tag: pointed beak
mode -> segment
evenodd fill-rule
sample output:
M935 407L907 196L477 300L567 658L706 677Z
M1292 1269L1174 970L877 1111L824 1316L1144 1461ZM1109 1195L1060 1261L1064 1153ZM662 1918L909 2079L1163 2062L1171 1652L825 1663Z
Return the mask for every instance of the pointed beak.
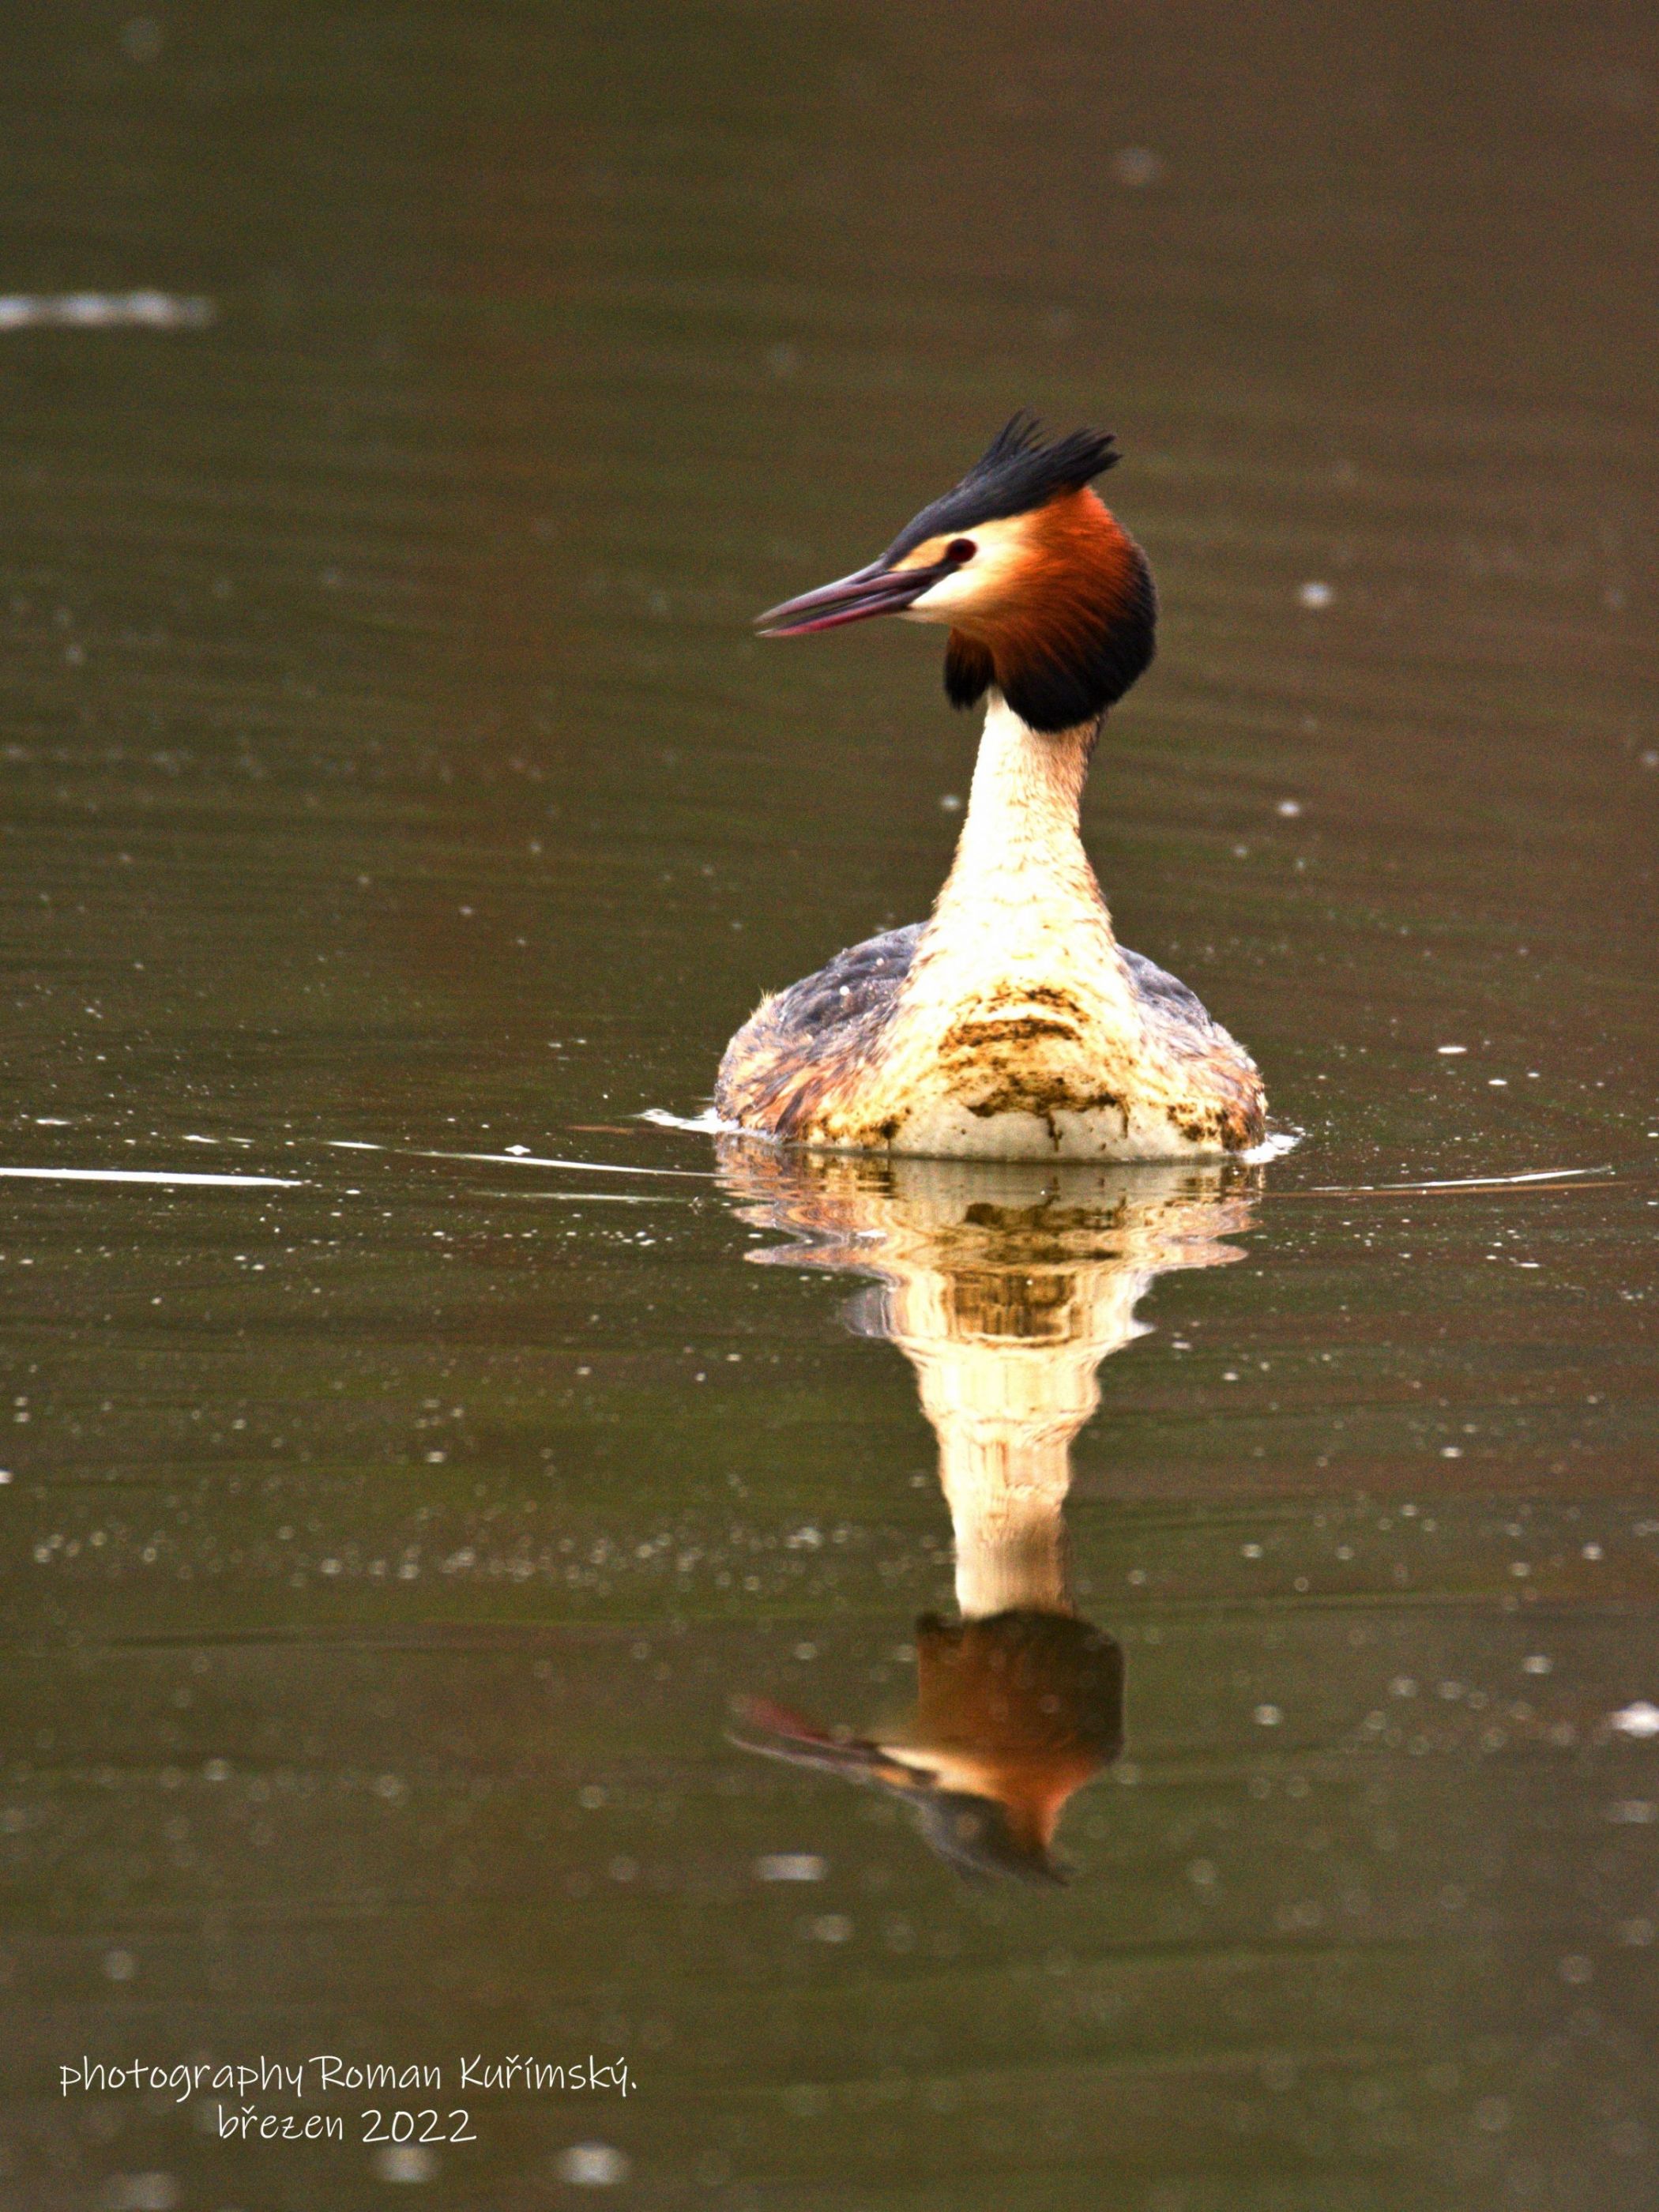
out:
M775 607L756 618L757 629L764 636L804 635L872 617L904 611L958 564L948 560L918 567L888 568L879 561L847 576Z

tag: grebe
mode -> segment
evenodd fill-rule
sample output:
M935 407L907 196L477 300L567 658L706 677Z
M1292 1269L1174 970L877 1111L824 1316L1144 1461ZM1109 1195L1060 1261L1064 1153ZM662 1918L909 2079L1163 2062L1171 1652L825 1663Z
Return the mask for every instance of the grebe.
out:
M1048 1881L1064 1878L1054 1841L1066 1802L1121 1753L1124 1739L1123 1653L1111 1634L1079 1616L1067 1577L1064 1521L1073 1440L1099 1406L1101 1364L1145 1332L1134 1308L1158 1274L1243 1260L1233 1237L1250 1228L1258 1170L1231 1163L1151 1168L834 1157L728 1138L720 1141L720 1178L744 1223L786 1232L789 1243L750 1249L748 1261L877 1277L848 1315L858 1333L894 1342L915 1370L922 1409L938 1439L939 1479L953 1528L957 1621L927 1613L915 1626L915 1702L868 1729L837 1729L767 1697L738 1698L739 1747L887 1791L909 1807L932 1848L963 1871Z
M764 635L802 635L888 613L949 626L944 688L958 708L989 700L967 815L953 865L929 921L868 939L762 1005L727 1047L718 1076L714 1108L728 1127L809 1146L938 1157L1158 1160L1225 1156L1255 1146L1265 1133L1265 1100L1255 1064L1185 985L1118 942L1078 827L1080 796L1103 717L1152 659L1157 602L1146 556L1090 487L1118 458L1111 436L1082 429L1048 444L1024 414L1011 420L960 484L918 514L876 562L759 617Z

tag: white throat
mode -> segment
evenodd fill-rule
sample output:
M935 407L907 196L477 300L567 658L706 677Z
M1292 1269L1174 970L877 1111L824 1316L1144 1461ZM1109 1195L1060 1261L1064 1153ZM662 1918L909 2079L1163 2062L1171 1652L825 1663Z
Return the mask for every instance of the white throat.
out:
M1052 921L1067 908L1110 934L1109 917L1079 833L1080 803L1097 725L1051 734L1033 731L994 690L980 744L968 811L952 868L936 904L936 925L957 921L987 904L999 910L1000 927L1023 940L1039 911Z
M977 758L968 813L951 869L916 953L907 995L918 1013L924 1008L948 1026L969 1009L1017 1008L1027 992L1062 988L1085 1006L1097 1032L1139 1040L1139 1018L1105 902L1079 834L1079 805L1095 734L1094 725L1051 735L1032 730L993 691Z

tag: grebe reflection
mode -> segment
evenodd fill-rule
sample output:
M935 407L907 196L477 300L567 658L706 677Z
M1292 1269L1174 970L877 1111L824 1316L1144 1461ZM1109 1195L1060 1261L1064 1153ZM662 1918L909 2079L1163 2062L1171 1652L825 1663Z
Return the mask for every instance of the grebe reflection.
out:
M796 1242L749 1255L754 1261L875 1275L848 1313L858 1332L896 1342L916 1370L922 1407L938 1437L940 1479L953 1522L958 1621L927 1614L916 1626L916 1695L910 1712L867 1735L825 1726L763 1697L740 1699L740 1747L889 1790L912 1808L932 1848L964 1872L1055 1882L1066 1878L1053 1842L1066 1802L1122 1750L1124 1668L1117 1642L1077 1614L1067 1580L1063 1522L1073 1440L1099 1406L1099 1363L1143 1332L1133 1309L1158 1274L1243 1257L1225 1239L1249 1225L1253 1173L1236 1167L1060 1168L785 1152L735 1140L721 1148L722 1180L746 1222L785 1231Z

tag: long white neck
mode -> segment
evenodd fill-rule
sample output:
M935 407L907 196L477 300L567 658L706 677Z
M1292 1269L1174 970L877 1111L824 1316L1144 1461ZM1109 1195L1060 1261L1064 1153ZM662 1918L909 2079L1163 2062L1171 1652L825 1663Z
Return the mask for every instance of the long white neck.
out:
M1079 808L1096 725L1052 734L1033 731L993 691L977 757L969 809L952 867L935 908L939 923L953 922L969 913L996 908L1020 938L1022 917L1037 904L1051 919L1058 908L1071 908L1109 931L1109 918L1079 833Z
M926 1035L947 1036L965 1020L1016 1016L1033 993L1029 1012L1038 1017L1058 989L1085 1016L1094 1041L1122 1035L1133 1047L1140 1034L1140 1016L1105 903L1079 834L1079 803L1094 735L1093 726L1051 735L1033 731L994 692L977 757L969 807L953 865L913 962L905 997Z

